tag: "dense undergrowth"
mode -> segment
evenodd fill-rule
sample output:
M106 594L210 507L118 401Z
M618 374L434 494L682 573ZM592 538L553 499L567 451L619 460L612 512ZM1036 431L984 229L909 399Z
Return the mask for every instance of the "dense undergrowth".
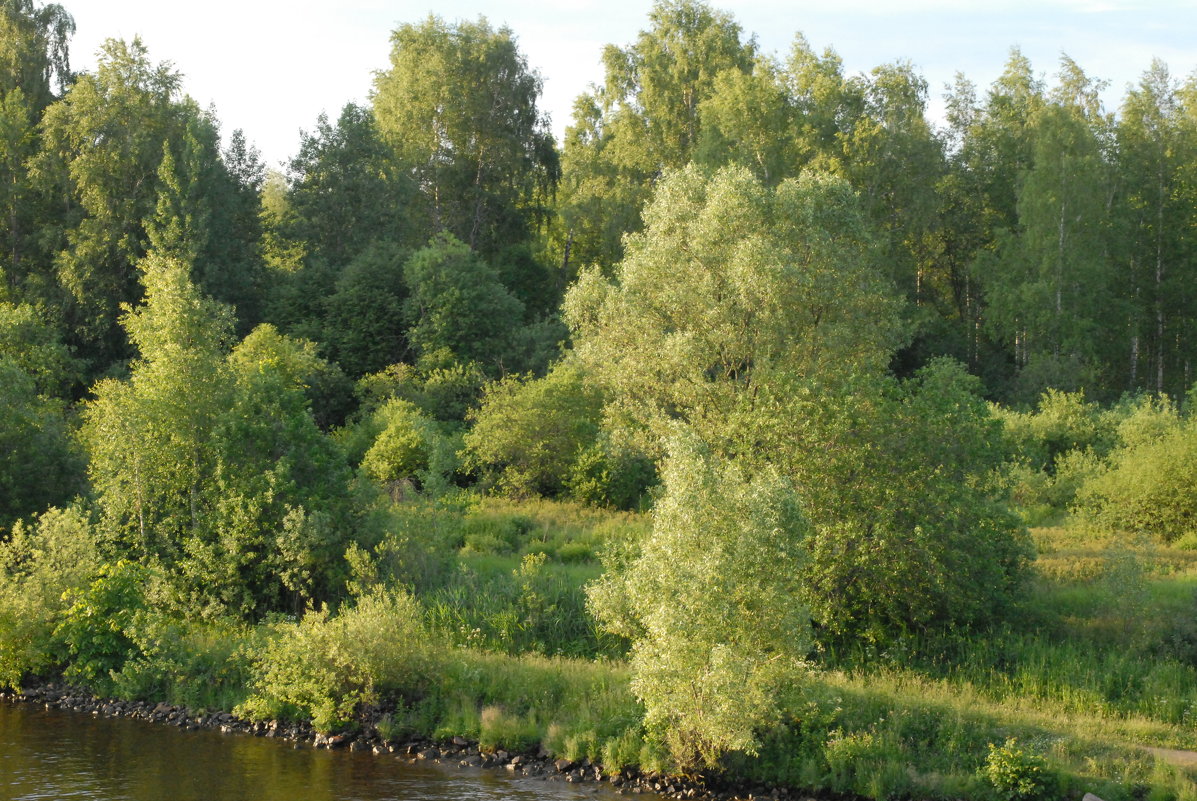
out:
M257 625L223 620L183 621L154 609L155 582L149 571L126 564L106 566L88 585L70 587L86 568L85 528L68 511L43 519L36 551L23 528L6 548L0 656L6 682L57 671L103 695L164 700L198 709L233 709L252 718L310 718L321 729L354 728L368 715L382 736L466 736L492 748L525 749L540 745L569 759L588 757L613 770L628 764L667 771L671 765L662 732L645 728L643 708L631 691L623 641L598 631L585 610L584 585L601 573L597 555L614 542L643 535L645 517L561 503L489 500L479 503L395 505L391 537L353 559L355 597L335 610L312 610L299 619L279 617ZM877 798L905 797L1018 799L1072 797L1091 790L1107 800L1197 797L1193 776L1143 748L1197 749L1197 554L1178 548L1107 537L1074 528L1035 529L1038 553L1031 590L1016 619L995 630L912 636L887 645L819 650L785 688L780 717L762 734L757 755L731 754L722 769L746 781L792 785ZM438 534L413 545L402 533L415 525Z

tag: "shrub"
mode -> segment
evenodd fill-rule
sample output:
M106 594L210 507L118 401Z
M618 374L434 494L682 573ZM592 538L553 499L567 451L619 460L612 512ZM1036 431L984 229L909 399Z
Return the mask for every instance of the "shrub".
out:
M955 363L937 359L907 382L880 381L860 386L831 403L825 395L813 394L805 410L802 435L793 446L797 478L814 531L806 542L810 556L801 590L826 643L889 642L913 631L967 627L1000 618L1020 595L1033 547L1025 528L1005 505L1002 489L994 479L1006 453L1000 426L976 393L977 381Z
M362 459L361 468L364 473L384 485L413 477L428 467L430 447L429 441L433 435L430 421L425 419L413 403L392 398L373 415L379 432Z
M990 744L987 759L980 772L982 776L997 792L1004 801L1029 801L1049 797L1054 781L1046 760L1041 756L1019 747L1016 739L1010 738L1000 747Z
M252 665L250 655L257 644L254 630L237 621L188 621L169 616L157 610L145 609L134 614L125 631L133 645L136 655L126 661L119 671L112 675L113 689L116 696L131 699L162 699L194 709L228 709L243 700Z
M1131 439L1134 443L1111 454L1109 469L1096 474L1083 483L1078 492L1077 509L1091 524L1108 531L1124 531L1146 535L1169 542L1180 538L1197 528L1197 419L1172 426L1167 433Z
M25 674L39 672L61 662L60 646L52 632L70 603L67 599L90 582L100 564L94 530L88 518L79 508L51 509L40 516L33 525L17 522L8 541L0 543L0 686L18 687Z
M592 609L612 632L632 636L632 689L645 705L647 726L664 739L677 766L714 765L726 751L755 752L758 732L776 715L777 691L783 682L792 680L809 646L809 615L797 597L803 559L802 541L809 529L788 483L767 474L752 479L719 463L691 438L679 438L664 470L664 493L655 510L652 532L624 572L607 575L589 589Z
M600 392L577 366L563 362L542 379L512 376L486 386L479 410L470 413L473 428L464 436L466 466L485 474L503 492L518 496L533 494L556 495L563 491L578 454L593 443L598 435L603 400Z
M110 690L112 675L138 652L129 632L133 618L145 605L145 587L151 571L140 565L123 560L101 566L96 577L87 587L68 593L72 603L62 614L53 634L65 647L69 655L65 676L102 692Z
M330 731L349 725L360 705L377 703L384 694L418 693L430 676L430 653L418 603L410 594L400 590L387 591L376 588L358 600L356 605L333 617L326 608L310 611L297 623L280 623L255 662L250 696L238 711L253 718L308 717L319 731Z

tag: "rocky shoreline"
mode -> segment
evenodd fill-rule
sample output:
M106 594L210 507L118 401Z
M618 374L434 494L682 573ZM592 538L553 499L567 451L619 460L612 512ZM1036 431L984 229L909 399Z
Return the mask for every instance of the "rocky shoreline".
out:
M654 794L668 798L701 801L811 801L809 796L778 787L714 786L709 780L670 776L627 769L612 775L587 758L577 762L553 756L542 749L513 753L502 750L485 751L476 743L460 737L438 742L420 736L402 740L385 740L373 725L364 725L359 733L320 734L308 722L248 721L226 712L196 713L181 706L141 701L124 701L97 697L80 688L48 682L16 692L0 691L0 702L40 704L47 709L58 709L104 716L139 719L189 730L213 730L228 734L277 738L300 746L370 752L378 756L391 755L412 761L424 761L453 767L499 769L516 776L577 783L604 783L620 794Z

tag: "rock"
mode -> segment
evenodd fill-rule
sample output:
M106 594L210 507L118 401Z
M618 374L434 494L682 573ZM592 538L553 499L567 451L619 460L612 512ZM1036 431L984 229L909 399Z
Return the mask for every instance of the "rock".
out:
M1086 793L1081 801L1104 801L1094 794L1090 793Z
M440 752L438 749L430 747L417 753L417 758L425 760L434 760L440 757Z

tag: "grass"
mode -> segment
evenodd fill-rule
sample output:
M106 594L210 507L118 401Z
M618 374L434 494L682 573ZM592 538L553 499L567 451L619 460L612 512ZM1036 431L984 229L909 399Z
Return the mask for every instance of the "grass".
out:
M1144 746L1197 751L1197 629L1194 625L1197 565L1190 552L1116 540L1095 541L1071 529L1036 530L1041 554L1030 594L1015 627L972 635L914 640L875 660L851 659L817 674L804 696L813 700L775 737L771 750L737 768L761 780L788 781L874 797L987 797L1000 792L982 775L989 748L1012 739L1029 754L1045 757L1055 781L1041 794L1071 798L1089 790L1106 799L1197 798L1193 775L1146 752Z
M1023 608L1004 629L913 637L883 650L835 655L797 675L757 754L729 756L726 771L746 782L797 786L875 798L968 798L995 801L1077 798L1088 790L1110 801L1197 801L1195 777L1144 748L1197 750L1197 552L1103 536L1072 526L1033 530L1039 554ZM391 529L361 569L376 587L410 587L416 596L406 604L375 599L382 616L348 606L335 616L252 627L218 622L186 623L153 614L140 616L129 634L138 649L110 679L117 695L170 701L204 709L241 707L261 716L320 713L322 721L344 721L339 710L380 703L386 714L377 727L384 736L469 736L489 748L524 749L538 745L570 759L590 758L612 770L634 764L653 771L669 764L658 736L643 727L643 709L631 692L624 642L599 633L585 610L583 586L602 572L598 556L611 541L640 536L648 526L645 517L544 501L525 503L489 499L450 507L406 505L392 511ZM418 654L394 643L396 625L420 644ZM276 655L269 666L250 657L266 651ZM342 678L338 687L318 676Z

